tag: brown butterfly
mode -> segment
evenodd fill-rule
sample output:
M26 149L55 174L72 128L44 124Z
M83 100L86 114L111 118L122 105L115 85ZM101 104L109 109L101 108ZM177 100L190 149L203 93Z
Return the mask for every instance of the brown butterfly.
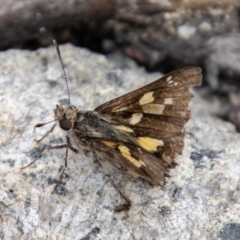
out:
M67 143L58 146L48 147L47 150L53 149L66 148L65 162L65 168L67 165L67 157L69 149L77 153L80 149L88 155L90 154L96 163L103 168L108 163L135 178L144 180L153 186L163 186L168 176L169 169L176 165L174 160L176 156L181 154L184 146L184 127L190 116L188 105L193 96L189 91L189 87L200 86L202 81L202 72L200 67L186 67L174 71L143 87L127 94L112 100L98 107L92 111L82 111L70 103L69 89L68 91L69 101L67 106L57 105L54 111L54 124L51 128L41 139L37 140L39 142L55 129L56 124L64 131L67 132ZM59 49L56 42L54 41L62 66L63 66ZM130 206L130 201L118 190L119 192ZM34 160L28 166L34 162L42 156L43 152ZM40 127L48 123L44 123L35 125L35 127ZM67 84L66 75L64 71L65 80ZM64 167L61 178L64 171Z

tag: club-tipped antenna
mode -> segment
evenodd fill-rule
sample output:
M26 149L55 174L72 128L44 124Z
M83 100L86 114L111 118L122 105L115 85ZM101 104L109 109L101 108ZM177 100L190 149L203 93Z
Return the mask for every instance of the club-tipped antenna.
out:
M56 41L56 40L53 39L53 43L56 48L57 53L59 58L59 62L60 61L63 72L64 77L66 84L68 96L68 103L70 106L70 93L69 89L68 82L66 74L63 63L59 47Z

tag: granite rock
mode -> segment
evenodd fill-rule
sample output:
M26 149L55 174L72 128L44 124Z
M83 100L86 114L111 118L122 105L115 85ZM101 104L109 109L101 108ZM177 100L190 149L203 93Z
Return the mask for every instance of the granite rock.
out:
M35 123L53 120L53 110L56 103L64 103L67 99L67 93L59 62L54 47L34 51L11 50L0 53L0 102L1 106L0 127L0 239L167 239L228 239L239 233L240 199L239 187L240 169L239 164L240 156L239 152L240 138L233 125L210 115L206 107L206 103L197 92L191 104L192 117L186 127L185 149L182 156L177 157L178 166L171 171L171 176L164 190L159 187L152 188L147 184L132 179L118 172L113 177L114 181L134 203L128 212L114 213L113 207L122 202L118 194L92 160L82 155L71 155L63 182L54 195L51 193L63 164L64 151L50 151L34 164L23 170L19 169L36 157L46 144L57 144L64 141L61 131L57 130L40 144L35 144L34 139L42 136L49 126L45 126L32 133ZM100 55L65 44L61 50L69 82L72 103L81 109L90 110L104 102L157 79L161 74L147 74L143 69L136 67L119 69L115 63Z

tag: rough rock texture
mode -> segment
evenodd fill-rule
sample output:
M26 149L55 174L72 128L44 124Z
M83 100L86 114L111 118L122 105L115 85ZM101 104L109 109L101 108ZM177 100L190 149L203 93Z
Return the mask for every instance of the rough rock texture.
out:
M0 0L0 51L12 48L36 49L52 45L52 38L57 39L59 43L70 42L78 46L86 47L94 51L104 53L112 56L120 53L131 58L151 71L168 72L177 68L189 65L197 65L203 67L204 77L204 83L208 84L210 91L206 97L216 97L219 105L225 102L224 108L215 109L214 113L230 121L240 130L240 103L239 99L240 57L240 0L234 0L160 0L156 1L150 0L130 0L126 1L118 0L71 0L67 1L61 0L20 0Z
M49 126L41 127L32 135L33 126L37 123L52 120L55 103L67 101L66 88L54 47L33 52L13 50L0 53L0 102L1 106L0 125L0 239L170 239L240 239L240 198L239 183L240 173L239 156L240 136L236 132L234 126L209 115L206 109L206 102L197 95L191 103L192 118L187 125L184 154L177 159L179 165L171 171L171 176L164 192L158 187L152 188L147 185L117 173L113 178L127 196L134 202L129 212L113 213L113 207L122 201L107 179L90 159L81 155L72 155L68 163L68 168L62 185L55 194L51 194L63 162L64 151L51 151L27 169L22 170L19 168L30 162L47 143L56 144L61 142L61 132L57 131L38 146L33 140L42 135ZM118 69L113 62L109 62L105 57L66 44L61 49L69 81L72 103L82 109L92 109L101 103L141 86L158 78L160 74L146 74L143 70L138 68L129 60L128 64L133 68Z

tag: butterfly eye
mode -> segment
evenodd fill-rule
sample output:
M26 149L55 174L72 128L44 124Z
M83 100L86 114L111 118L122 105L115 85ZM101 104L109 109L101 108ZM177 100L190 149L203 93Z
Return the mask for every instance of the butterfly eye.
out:
M72 123L69 119L65 118L62 118L59 122L59 124L62 129L66 131L69 131L72 127Z

